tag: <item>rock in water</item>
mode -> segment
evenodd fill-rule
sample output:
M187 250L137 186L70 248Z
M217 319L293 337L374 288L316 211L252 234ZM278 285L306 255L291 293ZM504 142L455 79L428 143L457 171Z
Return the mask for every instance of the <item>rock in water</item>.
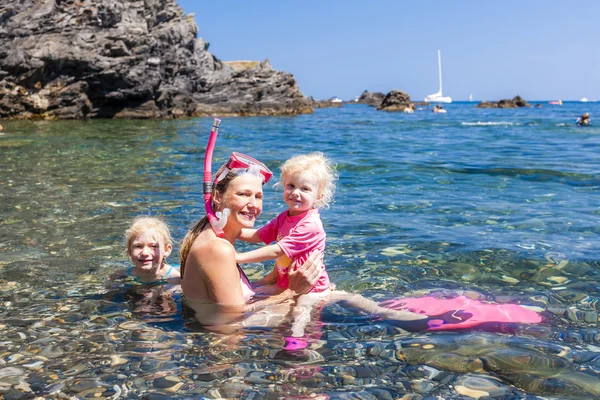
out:
M517 96L512 99L503 99L496 102L492 102L484 101L480 102L475 108L509 108L528 107L532 106L525 100L519 96Z
M383 93L379 92L368 92L366 89L355 103L362 104L367 104L367 105L375 107L379 107L386 96Z
M404 111L411 103L410 97L407 93L397 90L393 90L387 94L377 109L379 110L392 111Z
M20 1L0 0L0 118L80 119L85 118L171 118L191 116L230 115L288 115L314 112L310 99L304 97L291 74L273 70L268 60L254 63L238 68L223 62L207 51L209 44L197 36L197 27L193 15L185 15L174 0L24 0Z

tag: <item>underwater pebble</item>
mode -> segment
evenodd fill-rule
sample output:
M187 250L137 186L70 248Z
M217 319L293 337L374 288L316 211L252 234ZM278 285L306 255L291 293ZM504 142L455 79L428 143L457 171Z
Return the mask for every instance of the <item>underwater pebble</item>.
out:
M115 366L125 364L129 361L118 355L111 355L111 366Z
M418 366L412 366L408 365L404 372L409 376L415 378L423 378L431 380L441 373L435 368L424 365Z
M461 385L459 385L454 387L457 392L457 393L477 399L481 397L488 396L490 394L484 391L471 389Z
M25 357L21 354L16 353L18 354L13 354L7 357L7 359L9 362L13 362L17 361L23 357Z
M266 373L259 371L252 371L243 379L247 382L253 384L267 384L271 383L270 376L269 377Z
M395 247L390 247L383 249L380 253L381 255L386 256L393 256L410 253L412 251L404 246L397 246Z
M551 276L546 279L554 283L559 284L563 284L569 281L568 278L561 276Z
M48 389L48 394L54 394L60 391L64 388L65 384L64 383L60 383L50 387L49 391Z
M23 370L19 368L11 367L6 367L8 368L4 368L0 369L0 378L9 377L20 376L24 374L24 370Z
M459 394L472 397L478 399L478 398L487 396L495 398L500 398L505 395L511 389L499 381L490 377L465 375L458 378L455 384L455 389Z
M95 391L97 390L104 391L104 388L100 386L98 382L94 380L77 380L67 387L70 391L78 393L91 390Z
M584 321L586 322L593 323L597 323L598 321L598 312L592 311L587 311L585 312L584 313Z
M504 275L502 275L501 278L502 281L513 284L516 284L520 282L518 279Z
M574 308L570 308L566 310L566 317L570 320L576 322L580 322L582 321L590 323L598 323L598 313L595 311L581 311Z
M154 387L164 389L171 389L174 387L182 384L179 378L175 376L164 376L166 377L162 377L155 379L153 383Z
M40 369L43 364L44 364L43 361L38 361L33 363L27 364L22 365L27 368L32 370L36 370Z

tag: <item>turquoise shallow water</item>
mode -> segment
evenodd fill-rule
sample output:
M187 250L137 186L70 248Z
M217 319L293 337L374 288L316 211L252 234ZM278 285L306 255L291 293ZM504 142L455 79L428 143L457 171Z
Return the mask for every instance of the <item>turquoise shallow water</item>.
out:
M448 114L434 114L427 109L410 114L380 112L362 105L347 105L340 109L317 109L313 116L224 118L214 156L215 166L237 150L265 161L274 171L292 154L321 150L338 163L340 178L334 204L321 214L328 235L327 268L337 287L378 299L440 291L467 292L494 301L520 303L544 309L545 322L535 327L513 327L504 334L476 331L459 333L409 334L368 316L357 316L338 305L327 307L320 316L319 337L304 355L280 355L285 327L248 329L235 339L197 330L181 317L179 297L143 308L137 288L126 282L106 289L103 281L110 272L128 265L123 254L122 234L132 217L142 213L163 214L178 241L203 213L201 179L204 149L212 120L16 122L7 120L0 144L0 280L3 284L0 330L0 393L85 396L100 395L133 398L143 395L267 398L321 394L336 398L355 392L366 398L436 395L457 398L478 389L500 398L534 396L600 398L600 334L598 330L600 199L600 139L600 103L578 103L522 109L474 109L474 103L447 104ZM266 222L284 209L280 193L266 186L264 212L259 222ZM573 122L584 111L590 112L593 126L579 129ZM247 271L256 278L269 266L251 265ZM294 369L300 364L309 372L303 375Z

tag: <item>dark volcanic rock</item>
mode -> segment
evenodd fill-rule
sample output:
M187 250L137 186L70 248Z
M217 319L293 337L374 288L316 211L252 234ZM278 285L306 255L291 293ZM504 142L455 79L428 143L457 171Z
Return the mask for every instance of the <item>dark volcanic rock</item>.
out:
M393 90L387 94L377 109L387 111L404 111L411 103L410 97L407 93L397 90Z
M499 101L495 102L490 102L484 101L478 104L475 108L508 108L527 107L531 107L531 104L530 104L519 96L515 96L512 100L508 99L503 99Z
M174 0L0 0L0 118L30 118L63 119L104 117L109 118L171 118L184 116L235 115L283 115L313 112L311 100L303 96L291 74L273 70L269 62L257 62L241 67L224 63L208 52L208 43L197 37L197 28L193 15L186 16Z
M385 94L378 92L369 92L365 90L356 102L356 103L361 104L366 104L370 106L378 107L382 104L381 103L385 97Z

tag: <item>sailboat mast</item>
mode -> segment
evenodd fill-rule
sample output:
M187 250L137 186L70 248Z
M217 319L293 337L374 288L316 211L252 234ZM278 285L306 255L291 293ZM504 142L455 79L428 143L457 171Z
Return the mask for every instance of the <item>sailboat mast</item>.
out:
M438 51L438 62L439 80L440 87L439 92L441 96L442 94L442 79L441 60L441 54L439 48Z

